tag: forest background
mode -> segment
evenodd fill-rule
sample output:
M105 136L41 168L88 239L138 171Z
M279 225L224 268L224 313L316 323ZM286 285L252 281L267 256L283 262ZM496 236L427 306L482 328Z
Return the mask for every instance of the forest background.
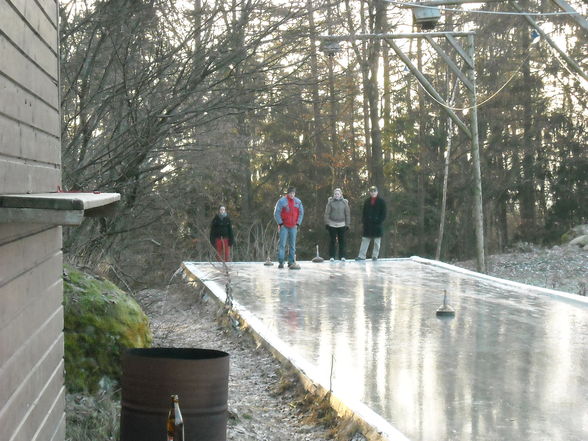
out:
M65 189L122 193L117 217L85 220L80 228L64 230L64 249L72 262L97 268L130 287L146 286L169 278L183 260L210 260L209 223L221 203L226 205L236 231L235 260L260 261L275 257L277 229L273 217L274 204L287 186L294 185L305 206L305 218L298 240L298 260L313 258L316 243L325 254L327 237L323 222L324 207L334 187L341 187L352 208L352 227L349 234L348 257L355 257L361 236L361 209L368 185L377 185L388 206L382 256L423 256L465 260L475 255L473 180L469 138L448 122L448 118L382 39L344 42L340 53L330 56L320 51L319 36L414 32L409 9L377 0L282 1L274 0L122 0L88 1L60 1L63 184ZM572 226L588 222L588 85L541 39L537 40L522 15L483 14L471 9L465 12L445 10L436 30L474 30L480 152L486 253L501 252L517 241L552 245ZM439 92L467 121L470 103L466 91L458 87L453 95L454 75L425 41L410 39L401 46ZM588 34L565 14L533 18L588 73ZM552 2L523 0L518 3L525 11L560 12ZM445 156L450 142L444 234L440 235ZM479 10L517 12L508 1L475 5ZM586 17L586 4L576 0L569 2Z

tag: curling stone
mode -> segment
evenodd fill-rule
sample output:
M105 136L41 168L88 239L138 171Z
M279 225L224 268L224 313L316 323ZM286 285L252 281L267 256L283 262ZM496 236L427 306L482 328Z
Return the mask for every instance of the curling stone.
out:
M265 260L264 266L273 266L273 263L270 259L268 255L266 262Z
M312 260L313 263L320 263L324 261L324 259L320 257L319 252L319 248L317 243L316 248L316 258L315 256Z
M437 309L436 314L437 316L446 317L451 317L455 316L455 311L451 306L447 304L447 295L445 290L444 292L443 305Z

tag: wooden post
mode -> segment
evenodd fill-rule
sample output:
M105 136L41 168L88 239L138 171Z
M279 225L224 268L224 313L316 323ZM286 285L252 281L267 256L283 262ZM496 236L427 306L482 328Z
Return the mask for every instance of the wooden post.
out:
M445 153L446 153L444 164L444 174L440 215L439 230L435 258L435 260L440 260L444 233L447 198L448 180L453 134L453 121L449 116L447 119L447 145ZM451 107L454 104L458 86L458 78L456 78L453 88L448 96L448 103ZM450 88L449 83L449 75L447 78L447 88L449 93Z

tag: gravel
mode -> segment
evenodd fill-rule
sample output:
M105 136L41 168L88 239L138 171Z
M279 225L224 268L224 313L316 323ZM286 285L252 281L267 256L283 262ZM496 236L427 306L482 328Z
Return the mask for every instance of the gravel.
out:
M194 347L220 350L230 353L229 396L229 418L226 439L238 441L320 441L330 439L330 428L316 423L310 409L303 404L304 394L294 381L293 376L280 365L265 348L257 345L251 336L233 327L221 308L213 300L182 283L170 285L166 291L151 289L142 291L135 296L149 317L154 337L153 347Z
M508 253L492 255L487 257L487 273L492 276L537 286L586 296L587 292L588 280L588 251L575 246L558 246L551 248L540 248L525 244L521 244L518 249ZM472 270L476 268L475 261L471 260L463 262L451 262L455 265Z

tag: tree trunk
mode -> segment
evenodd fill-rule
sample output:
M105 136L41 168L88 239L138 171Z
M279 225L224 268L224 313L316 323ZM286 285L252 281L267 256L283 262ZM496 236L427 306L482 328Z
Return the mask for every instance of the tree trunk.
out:
M535 185L535 158L532 122L532 97L530 64L529 57L526 57L522 67L523 80L522 84L526 85L522 93L523 117L523 133L522 148L523 152L522 165L522 179L520 185L520 195L521 235L523 239L530 241L535 240L536 229L536 211L535 206L536 202ZM521 32L522 45L524 53L528 54L530 47L529 29L525 26Z
M444 234L447 198L449 167L451 159L451 152L453 136L453 120L449 117L447 117L446 130L447 131L445 156L441 206L440 211L440 220L438 236L435 257L436 260L440 260ZM447 79L448 103L451 107L455 101L455 97L457 92L458 81L457 77L452 89L449 86L449 73L447 73Z
M320 211L318 202L322 193L321 190L323 186L322 179L324 175L324 166L326 159L326 148L323 142L322 135L322 122L320 108L319 80L318 59L316 43L317 41L316 37L317 33L314 18L314 8L311 0L307 0L306 6L308 19L310 42L310 55L309 59L310 63L311 78L312 86L311 86L313 117L314 126L313 126L314 158L312 182L314 201L314 207L313 218L318 219Z
M339 147L337 131L337 108L335 80L333 65L333 56L329 56L328 63L328 78L329 100L329 128L331 144L331 160L329 161L331 165L331 175L330 184L331 190L336 186L341 185L337 183L341 178L340 171L335 163L333 165L334 159L336 162L339 154ZM327 8L328 34L332 35L332 23L331 8Z
M384 183L383 161L380 123L378 78L380 51L381 41L377 38L370 41L368 60L369 60L369 77L366 86L369 104L369 110L371 130L372 154L372 169L371 180L385 196L387 192ZM385 3L378 0L374 0L371 4L371 14L370 21L372 24L373 33L377 34L382 32L382 23L385 12Z
M425 251L425 186L424 179L425 181L426 131L425 129L426 119L425 98L423 88L419 86L418 91L419 114L418 149L417 176L417 199L418 251L419 255L423 256ZM422 38L417 39L417 66L419 71L423 73L422 58Z
M471 151L473 171L473 211L474 227L476 243L476 252L477 270L482 273L486 272L484 236L483 204L481 170L479 146L478 134L477 101L475 86L475 70L473 66L467 69L468 78L474 86L473 90L470 93L471 119ZM475 66L474 38L472 34L468 36L467 52L469 57Z
M386 44L382 46L383 70L383 115L384 135L383 139L384 157L385 164L386 163L392 160L392 140L393 136L391 127L392 113L391 109L392 105L391 80L391 73L390 66L391 60L389 52L389 46ZM387 17L384 13L383 22L383 33L389 33Z

